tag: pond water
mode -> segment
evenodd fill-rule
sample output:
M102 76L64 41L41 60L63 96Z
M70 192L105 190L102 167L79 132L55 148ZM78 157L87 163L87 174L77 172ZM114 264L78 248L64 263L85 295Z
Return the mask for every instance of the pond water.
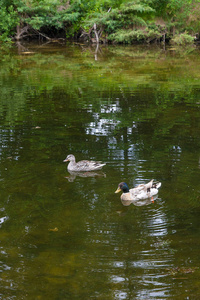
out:
M61 45L53 43L44 45L32 44L14 46L10 49L1 49L0 90L0 188L1 192L0 203L0 295L1 299L84 299L112 300L125 299L197 299L200 294L200 124L200 57L198 48L187 54L169 48L136 46L126 47L114 46L95 48L82 45ZM119 183L124 180L130 188L153 178L163 183L155 203L145 201L139 206L133 204L124 207L119 194L114 193ZM102 171L94 173L70 174L63 160L71 153L75 154L77 160L87 159L100 160L106 163Z

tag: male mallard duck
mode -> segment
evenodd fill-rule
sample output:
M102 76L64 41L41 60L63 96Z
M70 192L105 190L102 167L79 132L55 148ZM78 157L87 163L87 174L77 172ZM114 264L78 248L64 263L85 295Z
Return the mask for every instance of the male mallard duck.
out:
M136 187L129 190L128 186L125 182L121 182L118 186L117 190L114 192L117 193L121 191L123 192L121 196L121 200L129 200L136 201L149 198L157 194L158 192L159 187L160 189L161 183L159 182L154 182L153 178L149 183L145 184L141 184Z
M62 162L66 162L68 161L70 162L67 167L68 171L81 172L99 170L106 164L99 161L93 161L83 160L76 163L75 158L76 157L72 154L71 154L66 157L66 159Z

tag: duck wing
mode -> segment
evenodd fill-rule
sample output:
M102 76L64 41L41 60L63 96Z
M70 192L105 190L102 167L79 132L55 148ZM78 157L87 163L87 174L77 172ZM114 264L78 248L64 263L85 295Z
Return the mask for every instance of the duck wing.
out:
M102 168L105 164L104 162L104 164L98 161L93 161L84 160L77 162L76 167L76 169L79 171L85 171L98 170Z
M146 199L155 195L158 193L158 189L161 187L161 183L159 182L154 182L152 178L152 180L146 184L141 184L136 187L132 189L130 189L130 193L132 198L136 200Z

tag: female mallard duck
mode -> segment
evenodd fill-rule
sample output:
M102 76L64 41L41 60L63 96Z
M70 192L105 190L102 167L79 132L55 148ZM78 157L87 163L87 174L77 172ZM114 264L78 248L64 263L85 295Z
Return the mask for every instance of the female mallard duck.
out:
M66 157L66 159L62 162L70 162L67 167L68 171L81 172L99 170L106 164L99 161L93 161L83 160L76 163L75 158L76 157L72 154L71 154Z
M123 192L121 196L121 200L129 200L136 201L149 198L157 194L158 192L159 187L160 189L161 183L159 182L154 182L153 178L149 183L145 184L141 184L136 187L129 190L128 186L125 182L121 182L118 186L117 190L114 192L117 193L121 191Z

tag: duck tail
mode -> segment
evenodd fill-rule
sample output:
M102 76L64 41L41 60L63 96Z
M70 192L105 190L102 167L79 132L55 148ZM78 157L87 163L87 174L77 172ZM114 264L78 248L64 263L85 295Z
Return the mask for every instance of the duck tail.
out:
M161 186L161 182L157 181L154 181L152 184L152 188L159 189Z

